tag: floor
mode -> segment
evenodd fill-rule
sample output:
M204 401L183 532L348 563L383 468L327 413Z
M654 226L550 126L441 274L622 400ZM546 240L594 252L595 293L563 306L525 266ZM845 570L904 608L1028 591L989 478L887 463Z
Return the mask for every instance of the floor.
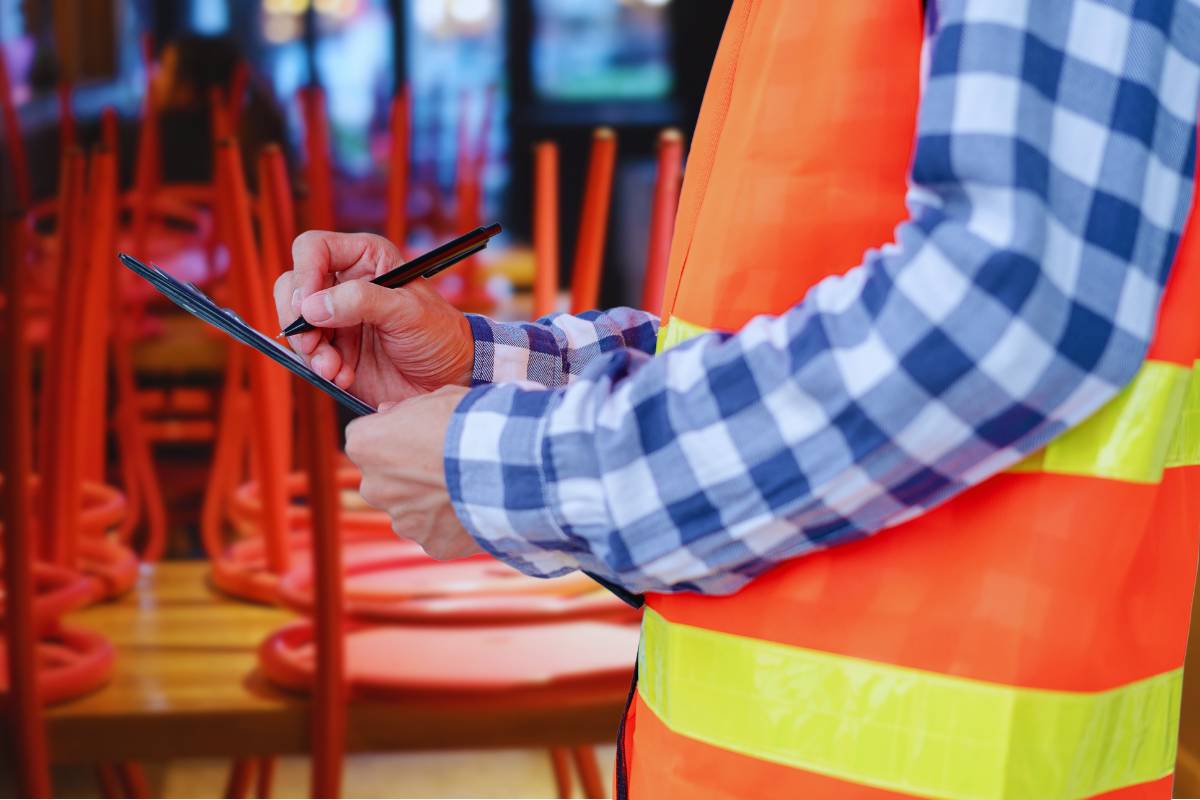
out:
M500 750L358 755L347 758L343 797L446 798L552 798L556 796L549 758L543 750ZM221 797L229 763L212 759L179 759L166 764L144 765L154 795L175 798ZM274 798L308 798L308 761L302 756L281 758L276 769ZM62 767L55 769L55 795L62 798L96 797L98 790L90 768ZM606 747L597 750L605 776L611 774L614 748Z

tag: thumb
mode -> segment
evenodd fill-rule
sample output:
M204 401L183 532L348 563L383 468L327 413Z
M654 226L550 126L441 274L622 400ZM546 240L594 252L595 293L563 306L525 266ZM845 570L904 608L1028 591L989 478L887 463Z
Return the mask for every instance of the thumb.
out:
M325 328L338 328L366 324L384 327L395 325L407 304L404 290L387 289L364 280L353 280L313 294L303 301L301 312L306 320L314 325Z
M380 403L377 409L377 413L384 413L399 405L401 403L398 401L385 401Z

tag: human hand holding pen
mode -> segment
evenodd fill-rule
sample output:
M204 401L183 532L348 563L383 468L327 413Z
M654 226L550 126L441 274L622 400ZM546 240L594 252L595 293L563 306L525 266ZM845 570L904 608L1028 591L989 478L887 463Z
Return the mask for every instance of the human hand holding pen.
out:
M293 269L278 278L273 292L282 328L301 315L319 328L288 338L293 347L320 375L375 405L388 401L399 401L449 385L469 385L475 348L466 318L423 280L395 290L371 284L370 280L404 261L397 247L383 237L363 233L347 234L308 230L293 242Z

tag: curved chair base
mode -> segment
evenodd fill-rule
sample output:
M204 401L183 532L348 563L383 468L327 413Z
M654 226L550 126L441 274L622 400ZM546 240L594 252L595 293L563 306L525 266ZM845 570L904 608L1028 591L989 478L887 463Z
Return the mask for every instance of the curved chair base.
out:
M78 569L88 578L92 588L92 602L100 602L119 598L131 590L136 583L139 572L139 562L135 553L124 543L110 538L83 537L78 544Z
M54 704L68 701L92 693L105 685L111 676L115 655L113 645L100 634L80 628L62 626L57 631L42 638L37 644L37 655L39 663L39 690L44 704ZM4 703L8 687L7 658L0 658L0 703ZM6 648L5 640L0 640L0 655L4 655Z
M346 679L352 697L382 699L441 692L458 695L521 691L540 692L611 686L618 688L628 685L637 653L639 630L637 626L595 622L575 622L539 625L438 627L424 626L374 626L349 622L346 631ZM311 689L315 671L314 627L309 620L287 625L264 640L259 650L259 663L267 678L284 689L301 692Z
M91 581L74 570L38 561L33 568L35 626L40 636L56 629L58 620L65 614L83 607L92 602L94 590ZM6 619L7 612L5 587L0 583L0 624Z
M261 536L238 540L230 545L218 560L212 563L210 582L218 590L235 598L256 603L273 605L279 602L279 576L269 570L265 549L265 542ZM384 539L371 535L360 539L348 535L343 543L343 559L347 566L389 558L426 557L415 543L400 539L389 532L389 538ZM292 533L289 549L291 563L308 565L310 561L310 538L307 532Z

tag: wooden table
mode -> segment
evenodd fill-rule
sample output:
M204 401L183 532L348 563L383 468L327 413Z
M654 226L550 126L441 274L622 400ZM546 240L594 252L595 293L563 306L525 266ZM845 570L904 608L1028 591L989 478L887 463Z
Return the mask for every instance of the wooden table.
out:
M136 590L117 603L98 606L72 615L71 623L100 631L112 639L118 651L115 673L109 685L93 695L48 710L46 719L53 760L60 762L104 762L131 759L295 753L308 751L307 699L274 689L256 670L256 647L268 633L293 618L286 610L245 604L220 596L207 587L205 562L167 562L147 572ZM416 695L401 702L352 704L349 711L348 751L572 745L614 741L626 692L609 690L574 691L571 696L533 700L513 697L451 698Z

